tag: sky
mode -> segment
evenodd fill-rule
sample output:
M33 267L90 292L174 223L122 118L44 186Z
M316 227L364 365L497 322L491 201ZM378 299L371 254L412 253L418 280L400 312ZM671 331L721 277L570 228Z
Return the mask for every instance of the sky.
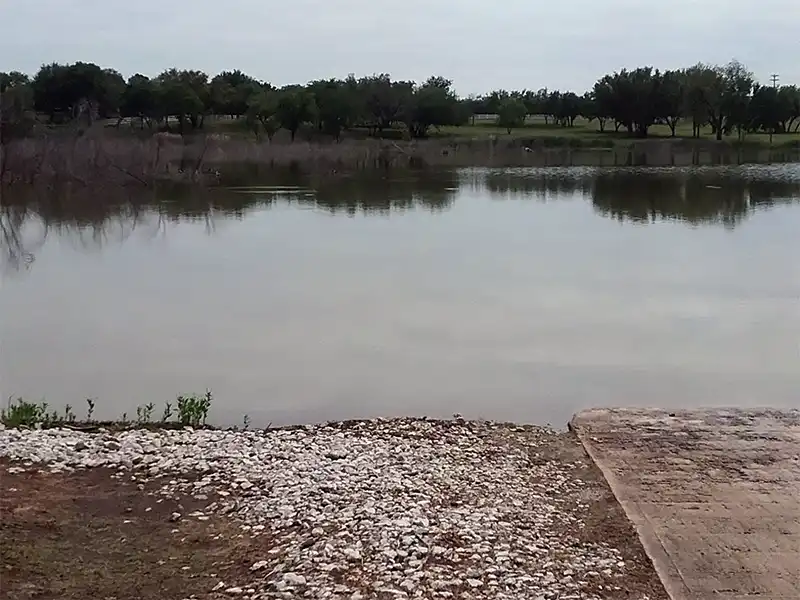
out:
M452 79L457 92L463 95L501 89L556 89L583 92L605 73L648 64L663 69L684 67L699 62L724 63L736 57L752 70L759 81L768 82L772 72L780 74L780 82L800 84L800 0L672 0L666 3L643 0L506 0L495 2L466 0L233 0L11 0L0 0L0 71L19 70L33 74L43 63L85 61L116 69L126 77L138 72L152 77L168 67L204 70L212 76L220 71L238 69L275 85L305 82L312 79L387 72L397 79L423 80L433 74Z

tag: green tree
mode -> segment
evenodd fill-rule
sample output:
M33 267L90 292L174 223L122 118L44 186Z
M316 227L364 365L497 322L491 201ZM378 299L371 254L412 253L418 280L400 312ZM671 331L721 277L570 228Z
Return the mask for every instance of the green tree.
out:
M611 76L605 76L594 85L591 95L593 101L592 114L598 121L601 133L605 130L605 124L607 120L614 119L617 124L617 130L621 122L617 117L618 112L617 107L617 99L614 91L613 80ZM588 119L590 115L586 115Z
M655 95L657 119L665 124L670 128L671 136L675 138L676 132L676 128L684 113L685 84L686 80L685 74L680 71L666 71L661 76Z
M515 96L509 96L500 102L497 108L497 125L506 129L508 134L511 134L512 130L523 126L527 115L527 108L522 98Z
M721 140L724 135L730 133L734 127L738 129L741 135L745 129L750 97L754 84L754 75L740 63L734 60L723 66L710 66L698 64L688 70L688 94L693 112L701 107L705 109L705 117L715 135L717 140Z
M276 91L268 86L263 86L261 90L249 98L246 116L248 124L258 138L262 130L270 141L280 128L280 124L277 117L278 105L278 95Z
M501 104L507 99L512 96L511 92L504 90L496 90L488 94L485 99L486 105L486 114L499 114Z
M797 132L800 127L800 88L794 85L786 85L780 87L778 93L778 103L779 119L781 126L781 131L786 132Z
M0 93L4 93L7 89L19 86L31 86L31 80L29 76L19 71L12 71L10 72L0 72Z
M546 124L549 120L550 116L545 114L547 101L549 93L546 89L541 89L537 91L525 90L522 93L522 98L526 106L527 113L530 115L545 115L547 120Z
M559 123L564 127L573 127L575 119L580 115L582 104L581 98L572 92L560 93L555 91L554 96L554 115Z
M213 78L209 85L209 101L212 112L216 115L228 115L239 118L247 112L250 97L260 92L261 84L255 79L238 70L224 71Z
M712 69L702 64L699 64L684 70L685 85L684 90L684 113L692 122L692 138L699 138L701 129L709 120L709 109L706 97L706 88L716 76Z
M751 128L755 131L776 132L781 130L782 123L781 119L784 115L779 102L779 93L776 87L755 85L749 107L749 116L748 120Z
M362 78L358 82L358 88L364 104L364 118L368 127L373 134L379 134L391 127L395 122L400 121L403 113L413 98L414 83L405 81L393 81L388 74L380 74Z
M332 136L338 141L343 130L353 126L357 118L358 105L355 99L352 83L335 79L321 80L311 82L307 87L313 96L317 111L318 125L321 131Z
M99 80L96 92L97 110L98 114L101 118L108 119L118 116L120 112L122 99L126 88L126 82L120 73L113 69L103 69L99 76Z
M657 110L656 101L658 97L660 81L660 74L649 67L642 67L631 71L625 70L603 77L595 86L595 96L603 102L607 102L609 111L616 123L617 131L620 125L624 125L628 130L630 134L634 134L638 137L646 137L650 126L656 122L657 116Z
M197 129L203 127L205 115L210 112L210 94L207 75L199 71L178 70L173 68L163 72L156 79L157 91L160 112L165 122L165 127L169 130L169 118L174 117L178 122L180 134L184 134L188 128Z
M317 116L317 111L313 94L299 86L289 86L280 90L277 101L276 112L276 118L281 127L289 131L291 136L293 142L297 132L303 124L314 122Z
M140 119L140 126L143 130L145 122L150 126L153 120L159 117L159 104L160 100L155 82L143 75L137 74L130 77L121 98L120 117L132 119L136 118Z
M404 109L404 120L412 138L426 138L431 127L439 127L456 124L460 118L459 101L452 89L452 82L442 77L430 77L426 82L419 86L414 88L412 97Z
M33 92L29 77L22 73L14 71L8 73L0 72L0 144L4 144L13 139L26 136L31 132L35 123L35 116L33 98ZM8 157L4 153L3 160Z
M71 80L68 66L56 63L52 63L41 67L34 77L31 83L35 108L39 112L48 116L51 121L69 121L72 117L74 109L79 99L75 97L75 85Z
M723 108L726 114L726 120L724 124L724 130L727 134L735 128L738 132L738 136L741 140L748 129L749 104L755 81L754 75L741 63L735 60L722 67L722 74L725 85L723 97Z

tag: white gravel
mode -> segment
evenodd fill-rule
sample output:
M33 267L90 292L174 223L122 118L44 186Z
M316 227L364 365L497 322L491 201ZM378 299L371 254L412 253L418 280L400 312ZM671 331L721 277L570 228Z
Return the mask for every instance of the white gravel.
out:
M132 477L131 469L139 469L138 480L157 479L163 496L191 495L210 502L204 511L171 517L204 520L224 514L238 518L247 535L262 536L264 553L252 556L251 579L218 584L215 593L252 598L338 598L354 600L371 598L558 599L587 599L611 596L627 571L618 551L607 545L584 544L568 532L579 529L586 506L581 503L583 483L574 476L576 465L546 459L557 433L546 429L477 422L404 419L317 426L261 432L203 431L145 431L85 433L64 429L36 430L0 429L0 455L20 462L11 468L43 468L56 472L95 467L113 467L119 477ZM589 589L602 590L602 597L588 593Z

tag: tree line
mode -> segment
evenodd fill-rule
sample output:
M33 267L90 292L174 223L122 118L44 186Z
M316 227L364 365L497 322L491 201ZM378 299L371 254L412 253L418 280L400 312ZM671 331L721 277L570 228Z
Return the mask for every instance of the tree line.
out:
M0 134L4 140L29 134L37 122L52 125L80 122L90 125L99 119L130 123L140 128L184 134L205 128L208 116L226 116L240 120L258 136L272 137L280 129L288 130L293 140L301 127L311 127L338 140L344 131L360 129L375 137L399 130L411 138L425 138L433 129L467 124L478 115L492 115L497 125L509 131L524 126L530 116L542 116L546 122L570 129L579 117L596 124L599 132L622 130L635 137L647 137L653 125L666 125L674 137L681 121L692 125L692 137L699 137L703 128L708 126L718 139L735 134L740 138L751 132L790 133L800 129L800 89L794 85L770 86L757 83L752 72L736 60L724 65L698 64L684 69L661 71L650 66L603 75L586 93L543 89L513 91L499 90L479 96L459 97L454 91L451 80L436 75L421 83L392 79L388 74L316 80L304 85L273 86L237 70L225 71L211 78L201 71L170 69L153 78L137 74L125 80L118 71L83 62L43 65L33 77L19 72L0 72Z

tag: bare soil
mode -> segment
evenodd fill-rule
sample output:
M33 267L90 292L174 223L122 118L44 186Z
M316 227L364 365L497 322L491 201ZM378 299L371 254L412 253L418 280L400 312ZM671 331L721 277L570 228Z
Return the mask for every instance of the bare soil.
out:
M225 594L210 591L221 580L227 585L247 585L250 564L271 547L269 538L244 536L235 520L214 515L207 522L189 518L170 522L173 511L186 515L209 504L214 498L199 502L191 496L177 500L163 498L156 493L157 482L143 484L127 476L116 480L113 470L97 469L64 474L32 471L9 474L10 463L0 459L0 598L10 600L46 599L154 600L222 598ZM577 540L606 543L620 549L630 575L616 583L617 588L596 588L597 595L610 600L664 600L668 598L634 530L601 475L571 432L553 437L553 443L530 459L580 461L587 464L579 473L586 485L580 501L590 506L586 524L571 531Z
M11 600L39 599L160 600L187 598L192 595L205 598L218 581L246 580L252 541L243 536L236 523L214 517L205 522L184 518L176 522L169 521L173 512L187 513L201 509L211 501L197 501L190 497L179 502L148 494L157 486L148 483L140 491L138 482L112 479L112 471L97 469L65 474L30 472L8 474L9 463L0 461L0 598Z

